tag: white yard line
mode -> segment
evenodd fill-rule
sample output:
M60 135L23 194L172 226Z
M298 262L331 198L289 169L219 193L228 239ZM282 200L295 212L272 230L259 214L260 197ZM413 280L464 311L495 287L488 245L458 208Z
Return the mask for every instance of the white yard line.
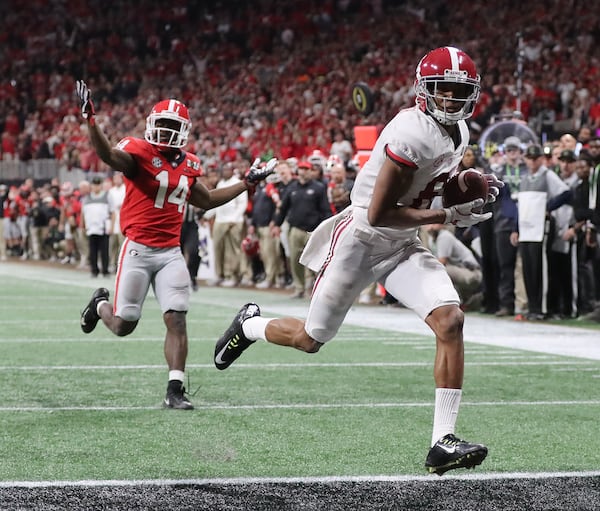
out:
M267 484L326 484L352 482L393 482L441 482L451 480L482 481L499 480L547 479L568 478L588 478L600 476L600 471L571 471L569 472L530 472L480 473L453 475L446 475L442 478L435 475L376 475L354 476L292 477L254 477L189 479L109 480L50 481L12 481L0 482L0 488L13 488L17 487L28 488L73 487L116 487L194 485L244 485Z
M376 367L380 368L399 367L427 367L432 365L434 361L429 362L396 362L330 363L279 363L249 364L239 363L232 367L235 370L248 369L252 370L273 369L338 368ZM58 365L5 366L0 366L0 372L23 371L114 371L141 370L164 370L166 366L157 364L138 364L136 365L70 365L66 366ZM570 370L598 371L600 369L594 361L573 361L519 360L508 360L506 361L490 361L466 362L466 366L474 367L481 366L565 366ZM213 364L186 364L186 368L209 369L215 368ZM589 366L591 363L593 367L586 367L580 368L580 366Z
M323 403L275 404L234 405L230 404L203 404L198 408L203 412L214 410L294 410L315 409L319 410L336 409L358 409L421 408L433 408L433 402L391 402L389 403ZM163 412L163 408L159 406L106 406L46 407L40 406L16 407L0 407L0 412L63 412L78 411L85 412L89 411L100 412L146 411L159 411ZM568 401L498 401L462 402L460 407L498 407L513 406L536 407L585 406L600 406L600 400L572 400Z

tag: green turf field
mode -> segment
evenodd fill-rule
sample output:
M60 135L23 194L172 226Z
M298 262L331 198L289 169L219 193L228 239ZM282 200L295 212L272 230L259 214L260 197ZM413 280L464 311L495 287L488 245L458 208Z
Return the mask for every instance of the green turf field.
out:
M14 264L0 276L0 337L3 398L0 407L1 481L178 480L221 478L425 475L423 464L430 442L433 394L432 366L434 343L432 336L388 330L384 321L378 329L346 324L336 339L314 356L260 342L249 349L229 370L218 372L212 364L213 345L241 304L253 297L265 308L288 306L293 314L306 306L277 293L203 288L193 296L188 319L190 346L187 372L196 410L190 412L161 409L167 374L162 351L164 326L152 292L148 297L138 329L127 338L116 338L101 325L89 336L79 329L79 312L98 282L78 271ZM600 401L598 390L600 361L467 342L465 387L457 434L487 444L491 453L476 473L555 472L595 471L600 467L600 454L596 447ZM507 323L490 317L490 329L502 329ZM367 318L378 310L378 306L358 309Z

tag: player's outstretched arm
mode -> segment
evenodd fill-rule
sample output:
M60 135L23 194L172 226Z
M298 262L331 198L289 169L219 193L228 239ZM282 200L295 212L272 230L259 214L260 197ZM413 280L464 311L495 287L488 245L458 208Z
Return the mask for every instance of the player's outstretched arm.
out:
M261 165L260 159L256 159L253 164L246 173L243 181L224 188L209 190L200 182L196 181L191 190L189 202L193 205L203 209L211 209L219 206L231 200L243 192L252 189L261 181L273 173L277 163L277 159L273 158L265 165Z
M134 177L137 170L137 166L133 157L128 153L119 149L112 147L101 129L96 125L95 118L95 108L91 96L91 92L83 80L76 81L76 92L80 102L82 118L86 120L91 143L99 157L108 165L115 170L121 171L125 176L130 178Z

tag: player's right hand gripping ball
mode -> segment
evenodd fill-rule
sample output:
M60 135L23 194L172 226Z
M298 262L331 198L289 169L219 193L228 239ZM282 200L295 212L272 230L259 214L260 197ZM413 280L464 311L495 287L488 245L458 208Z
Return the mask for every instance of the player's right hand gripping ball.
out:
M442 197L443 207L446 208L456 205L470 202L476 199L483 199L484 205L488 198L489 188L488 181L482 173L475 169L466 169L456 174L445 184Z
M81 106L81 114L84 119L89 119L95 115L95 109L93 103L91 99L91 93L86 84L83 80L76 80L76 92L79 98Z

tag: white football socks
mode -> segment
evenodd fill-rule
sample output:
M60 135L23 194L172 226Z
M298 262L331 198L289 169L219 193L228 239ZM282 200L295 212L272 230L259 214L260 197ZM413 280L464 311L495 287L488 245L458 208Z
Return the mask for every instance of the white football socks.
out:
M178 370L170 370L169 373L169 381L174 380L175 380L179 381L183 383L185 381L184 378L184 371Z
M459 408L462 394L462 389L436 388L435 397L435 405L431 446L432 446L441 438L447 434L454 433Z
M271 320L271 318L266 318L259 316L255 316L245 320L242 324L242 330L245 336L250 340L255 341L261 339L266 341L266 336L265 332L267 325Z
M100 307L105 303L110 303L106 300L102 300L98 302L96 306L96 311L98 316L101 317L100 312Z

